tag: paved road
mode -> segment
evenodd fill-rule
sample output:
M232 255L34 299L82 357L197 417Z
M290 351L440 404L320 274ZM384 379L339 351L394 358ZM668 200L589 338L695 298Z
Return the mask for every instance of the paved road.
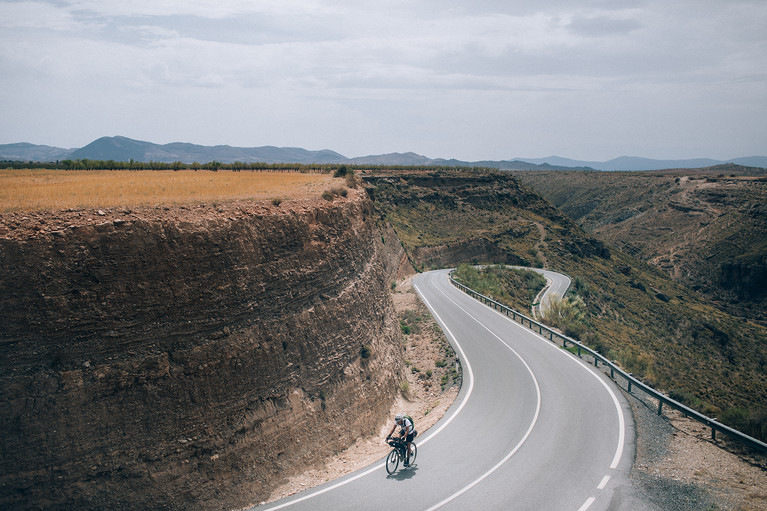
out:
M571 284L571 279L566 275L548 270L517 266L509 266L513 268L537 272L544 276L547 282L546 286L539 297L533 311L535 319L539 319L542 315L542 311L548 307L550 300L557 298L562 298L568 290Z
M416 465L388 477L381 462L333 482L263 507L263 509L326 510L396 509L405 506L410 510L518 509L523 510L571 510L576 511L636 508L627 476L633 456L633 426L628 405L606 376L554 345L462 293L448 282L447 271L442 270L419 275L413 283L452 343L462 360L464 382L459 396L440 422L417 438L419 449Z

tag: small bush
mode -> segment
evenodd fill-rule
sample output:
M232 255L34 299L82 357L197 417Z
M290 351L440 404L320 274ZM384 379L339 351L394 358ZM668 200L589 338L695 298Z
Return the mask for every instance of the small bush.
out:
M359 183L359 181L356 176L352 170L351 170L347 172L347 173L345 181L347 187L354 189L356 189Z
M326 200L331 201L338 197L346 197L348 193L346 188L340 187L334 187L333 189L327 190L322 193L322 198Z
M544 312L544 319L547 324L554 326L565 332L565 334L576 339L580 339L587 329L586 319L587 311L585 303L578 295L573 296L569 296L563 299L553 299L548 302L548 307Z

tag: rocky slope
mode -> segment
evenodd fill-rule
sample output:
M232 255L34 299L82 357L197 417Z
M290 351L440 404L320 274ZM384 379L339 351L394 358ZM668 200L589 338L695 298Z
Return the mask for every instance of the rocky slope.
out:
M363 191L349 190L347 198L286 201L280 205L246 202L180 207L63 212L59 214L17 213L0 216L0 339L4 355L0 363L0 428L4 433L0 453L0 508L208 509L233 508L262 500L275 483L343 446L360 434L376 431L393 401L402 369L400 335L388 288L404 258L394 233L378 228L371 203Z
M744 167L732 166L709 170L682 170L659 173L539 172L519 172L515 175L553 203L597 238L660 268L677 281L717 302L719 306L739 315L767 323L767 208L767 178L748 175Z
M621 364L626 370L681 401L751 435L762 437L767 434L767 388L765 384L767 360L767 327L737 318L718 309L698 294L676 283L660 270L590 236L573 221L510 174L502 172L434 171L370 171L362 177L373 189L376 207L395 229L415 266L420 268L461 263L507 263L548 267L568 274L573 280L572 291L578 295L578 321L572 321L564 331Z

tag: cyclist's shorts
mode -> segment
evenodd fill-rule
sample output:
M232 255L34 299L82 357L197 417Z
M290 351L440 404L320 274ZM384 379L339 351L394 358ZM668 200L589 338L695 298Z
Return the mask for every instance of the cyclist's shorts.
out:
M406 438L406 442L412 442L414 438L415 435L412 433L410 434L408 434Z

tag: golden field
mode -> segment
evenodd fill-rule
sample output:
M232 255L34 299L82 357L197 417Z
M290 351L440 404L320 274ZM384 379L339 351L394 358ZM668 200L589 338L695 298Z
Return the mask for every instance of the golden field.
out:
M74 208L104 207L194 203L232 199L277 200L318 197L333 181L332 175L291 172L242 172L197 170L165 171L70 171L35 169L0 169L0 212L44 210L58 210Z

